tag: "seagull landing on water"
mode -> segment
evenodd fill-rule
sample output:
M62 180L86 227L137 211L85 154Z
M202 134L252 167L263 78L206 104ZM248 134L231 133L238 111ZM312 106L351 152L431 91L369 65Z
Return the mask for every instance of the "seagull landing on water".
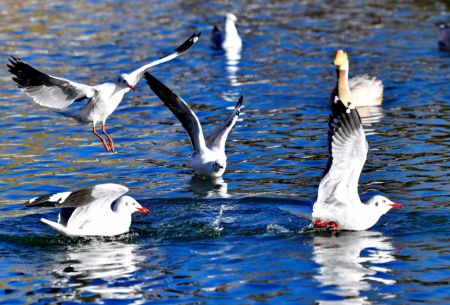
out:
M282 209L304 218L311 220L315 227L324 227L333 229L352 230L359 231L369 229L377 223L380 217L386 213L392 208L402 208L401 204L395 203L384 197L379 195L373 197L365 204L361 202L358 192L358 180L367 157L368 147L360 117L355 109L348 109L339 101L332 107L333 113L329 120L329 148L330 154L327 167L319 186L317 199L312 207L281 207Z
M10 73L14 75L12 79L17 83L18 87L40 105L56 109L65 109L74 102L86 99L86 104L73 117L83 123L92 123L92 132L101 140L104 147L107 151L115 152L114 144L112 139L107 133L105 129L106 120L118 106L122 100L124 95L131 90L135 90L136 85L142 77L145 71L152 67L171 60L177 57L192 47L198 40L200 33L195 33L170 54L143 66L129 73L122 73L115 82L111 83L107 82L96 86L91 86L78 83L65 79L48 75L34 68L20 59L15 57L9 59L10 63L7 65ZM109 143L96 131L96 123L101 123L101 128Z
M212 47L216 49L222 49L226 51L229 50L236 50L236 49L240 50L242 47L242 40L238 33L235 23L237 21L237 17L233 13L229 13L226 15L224 32L221 31L217 25L215 25L212 31L211 35L211 39Z
M149 213L148 209L142 206L132 197L123 195L128 192L128 188L118 184L109 183L107 184L100 184L93 187L83 189L72 192L65 192L42 196L32 199L25 203L26 207L48 206L61 208L58 218L58 222L54 222L41 217L41 221L60 233L67 235L80 236L112 236L122 234L128 232L132 221L131 216L135 211L145 215Z
M243 96L240 97L233 111L220 127L213 133L206 143L203 133L202 127L197 117L188 104L148 72L146 72L144 77L152 90L178 119L188 134L192 143L193 153L190 162L190 166L195 170L196 174L202 177L219 178L224 174L227 165L226 161L225 148L227 137L237 120L243 103Z

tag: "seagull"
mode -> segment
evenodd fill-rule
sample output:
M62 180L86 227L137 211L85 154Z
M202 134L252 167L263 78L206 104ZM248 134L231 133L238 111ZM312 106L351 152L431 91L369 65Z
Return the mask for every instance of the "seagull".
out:
M48 206L61 208L57 223L43 218L39 219L56 231L62 234L72 236L110 236L119 235L128 232L131 224L131 216L135 211L145 215L149 213L148 209L142 206L132 197L123 195L128 192L128 188L119 184L107 183L71 192L65 192L41 196L30 200L24 204L28 207L37 207Z
M30 96L37 103L43 106L58 109L64 109L75 102L87 99L86 104L75 114L71 116L83 123L92 123L92 133L100 139L105 149L112 152L115 152L114 143L112 139L105 129L106 120L118 106L122 100L124 95L131 90L135 90L136 85L142 77L145 71L152 67L171 60L177 57L192 47L198 40L200 33L194 33L172 53L148 64L144 65L130 73L124 73L119 76L115 82L108 82L93 86L77 83L64 78L56 77L46 74L34 68L19 58L11 56L8 66L9 72L13 75L12 79L24 93ZM101 123L102 131L107 138L108 142L96 131L96 123Z
M438 45L440 50L443 51L450 51L450 26L449 24L441 23L440 25L439 23L438 34Z
M332 93L329 104L336 101L335 97L337 96L344 104L346 106L351 108L369 106L379 106L382 104L383 96L383 85L381 81L367 75L358 75L348 80L349 64L348 54L342 50L337 50L333 63L336 67L337 75L337 83L335 88Z
M177 118L185 129L189 136L192 145L193 151L190 161L190 165L199 177L220 178L225 173L226 165L225 144L229 133L237 121L243 101L243 96L240 97L233 111L219 128L214 132L210 138L206 141L203 134L202 127L197 117L188 104L152 75L147 72L143 75L149 86L154 92Z
M211 39L212 47L216 49L222 49L226 51L231 50L236 50L236 49L240 50L242 47L242 40L238 33L235 23L237 21L237 17L232 13L227 13L225 21L225 33L222 32L217 25L214 25L211 35Z
M312 225L318 228L323 228L359 231L367 230L376 224L381 216L388 212L392 208L402 208L401 204L395 203L383 196L377 195L369 199L367 203L361 203L358 192L358 181L367 156L368 146L360 118L357 111L351 108L347 108L339 100L337 105L332 108L333 113L329 120L329 138L328 145L330 153L327 166L319 186L317 198L313 205L293 208L287 207L280 208L301 217L312 221Z

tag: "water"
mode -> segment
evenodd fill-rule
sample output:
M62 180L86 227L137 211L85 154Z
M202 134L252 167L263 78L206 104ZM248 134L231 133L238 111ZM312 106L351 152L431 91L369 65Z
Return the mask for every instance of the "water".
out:
M228 168L222 186L195 180L186 164L190 144L180 125L142 81L134 93L129 93L107 124L117 146L117 154L105 153L100 143L90 132L88 127L36 105L14 87L5 68L0 70L0 302L7 304L106 303L113 304L377 304L449 304L449 186L450 54L437 51L435 22L449 20L449 1L393 2L378 4L356 1L337 3L325 1L235 2L172 1L123 3L119 1L42 2L32 1L3 1L0 5L0 51L4 64L12 53L53 74L89 84L110 80L165 53L196 31L204 32L201 40L188 54L153 70L153 74L192 104L208 133L223 120L242 93L246 107L227 144ZM379 192L405 205L404 209L388 213L369 232L342 232L333 236L302 231L308 223L277 208L284 204L304 205L315 196L327 156L326 140L327 100L334 83L333 53L339 48L346 48L351 58L351 75L366 73L383 79L385 90L382 121L369 127L369 156L361 178L360 193L364 200ZM57 218L57 210L23 208L23 201L41 194L80 188L103 182L123 183L131 189L130 194L152 210L148 217L135 215L131 233L117 238L83 239L57 236L39 221L39 217ZM245 46L239 58L230 58L209 48L208 31L229 9L236 12Z

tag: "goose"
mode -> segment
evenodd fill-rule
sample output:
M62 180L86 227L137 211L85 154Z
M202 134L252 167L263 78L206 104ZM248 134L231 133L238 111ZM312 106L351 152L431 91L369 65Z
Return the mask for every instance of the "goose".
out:
M383 96L383 86L382 81L376 79L376 77L371 77L367 75L358 75L348 80L349 64L348 54L342 50L337 50L333 63L336 67L337 75L337 83L331 95L329 103L330 107L332 103L336 101L335 98L336 96L343 102L345 106L350 106L350 108L370 106L379 106L382 104Z

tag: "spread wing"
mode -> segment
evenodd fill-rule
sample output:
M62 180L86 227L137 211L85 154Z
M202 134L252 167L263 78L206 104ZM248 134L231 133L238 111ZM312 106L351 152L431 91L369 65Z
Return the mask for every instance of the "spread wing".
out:
M368 147L359 115L355 109L348 109L339 113L339 109L345 109L342 104L340 108L333 111L335 115L330 116L329 125L329 148L330 154L327 168L319 186L318 197L314 208L320 208L320 205L333 205L352 202L360 202L358 191L358 180L367 157Z
M135 83L129 85L135 86L143 76L145 72L152 67L171 60L177 57L185 52L191 48L198 40L201 34L202 33L193 33L189 38L178 47L174 51L174 52L157 60L154 61L139 68L130 73L129 72L130 81Z
M20 59L15 57L11 57L7 65L9 72L13 75L12 79L19 87L37 103L43 106L59 109L63 109L67 107L75 101L92 98L95 95L96 91L93 87L87 85L81 84L65 79L48 75L34 68L30 65Z
M225 145L228 135L235 124L239 116L243 101L243 96L241 96L238 101L233 111L224 122L213 134L209 139L207 145L212 151L215 148L224 151L225 149Z
M123 195L128 192L128 188L118 184L109 183L107 184L100 184L93 187L86 188L71 192L64 192L53 194L45 195L31 199L25 203L25 206L30 207L45 206L63 208L76 208L92 204L95 202L100 202L111 205L111 203Z
M204 137L201 125L197 117L188 104L152 75L147 72L143 75L148 84L153 91L177 118L185 129L190 138L193 149L196 152L203 150L206 146Z

